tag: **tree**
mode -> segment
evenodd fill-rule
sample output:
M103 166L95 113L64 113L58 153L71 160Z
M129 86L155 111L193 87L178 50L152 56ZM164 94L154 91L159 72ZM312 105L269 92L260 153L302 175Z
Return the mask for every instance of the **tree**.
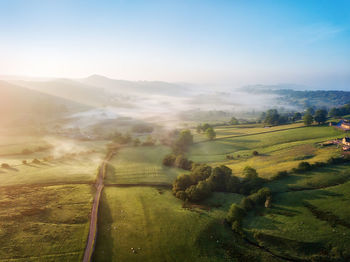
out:
M310 113L306 113L303 118L304 124L307 126L311 125L313 122L313 117Z
M193 185L191 186L185 191L189 200L191 201L195 201L195 202L203 200L208 197L209 197L211 193L211 189L210 184L206 181L200 181L197 185Z
M302 116L300 112L296 112L295 114L294 112L293 119L292 117L293 122L300 120L301 120Z
M189 187L195 183L190 175L186 174L182 174L177 177L173 184L173 189L172 189L174 194L179 191L184 191Z
M201 124L197 125L196 130L196 131L198 134L202 132L202 126Z
M232 204L226 217L226 220L231 224L236 221L240 222L244 216L245 211L236 204Z
M327 119L327 111L323 109L320 109L315 112L315 116L314 118L315 120L318 124L325 123Z
M176 158L176 155L172 154L168 154L170 155L166 155L163 160L163 162L162 160L163 165L168 166L174 166Z
M257 173L256 169L253 168L249 166L246 166L243 171L243 176L247 179L254 179L258 177L258 173Z
M207 123L206 123L202 125L202 131L204 132L209 128L211 128L211 125Z
M307 108L306 113L307 114L309 114L313 116L315 113L315 112L314 108L311 107Z
M209 182L211 186L213 191L216 191L223 192L227 191L227 187L229 184L232 173L232 171L231 169L223 165L219 167L216 167L213 169L211 174L209 178L208 177L208 182Z
M173 145L173 149L175 152L176 153L182 153L186 151L187 151L188 147L193 144L193 135L192 135L190 130L186 129L188 130L183 130L179 133L178 137L174 143Z
M137 137L134 141L134 146L139 146L141 143L140 139L138 138Z
M329 116L334 118L338 118L342 116L342 114L341 109L336 108L332 108L329 112Z
M216 133L212 127L210 127L206 130L206 134L209 139L212 140L216 137Z
M234 117L232 117L229 123L232 125L238 125L239 123L238 119Z
M264 123L270 125L278 125L279 123L279 121L280 115L279 115L277 110L275 109L271 109L267 111L266 116L264 120Z

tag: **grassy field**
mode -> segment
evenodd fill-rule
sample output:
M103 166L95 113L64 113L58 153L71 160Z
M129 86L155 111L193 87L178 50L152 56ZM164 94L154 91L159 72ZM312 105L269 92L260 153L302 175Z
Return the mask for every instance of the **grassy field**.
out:
M248 127L249 131L243 131L245 128L231 128L227 127L223 129L231 130L242 129L241 133L246 133L242 136L221 138L211 141L205 141L196 143L191 149L188 154L189 159L198 162L205 162L213 165L224 164L230 167L233 171L235 175L240 175L245 166L249 165L257 169L259 173L262 177L270 177L283 170L289 170L297 166L299 162L307 160L312 163L318 161L326 161L329 157L339 155L339 151L336 147L320 148L319 143L330 139L344 136L343 132L333 128L325 126L299 127L299 124L293 124L288 130L288 125L281 128L263 133L259 133L262 128ZM225 159L227 155L231 155L235 158L231 160ZM258 151L260 156L252 156L253 151Z
M88 185L70 185L37 187L28 185L20 187L15 186L11 187L2 187L0 191L0 261L81 261L89 226L89 215L93 193L92 186Z
M169 147L161 146L142 146L138 147L129 147L120 149L116 156L111 160L107 170L106 184L112 184L116 183L121 184L172 184L173 180L181 173L187 173L184 170L175 168L166 167L162 165L162 160L165 155L171 153L171 149Z
M244 220L244 227L250 238L277 254L297 258L305 258L317 254L321 254L331 256L340 256L341 253L346 254L350 248L350 223L346 222L350 220L350 209L348 208L350 203L350 164L345 165L336 165L318 169L302 174L295 174L280 180L271 182L266 185L275 192L273 196L273 206L269 209L258 209L249 213Z
M99 224L97 244L94 255L93 261L184 261L232 261L232 256L239 256L240 252L247 254L254 254L258 252L263 261L277 261L270 256L252 248L241 246L247 250L239 250L235 246L239 240L235 238L231 231L224 226L223 219L231 203L240 201L242 196L235 194L227 194L219 193L214 195L203 208L183 209L181 201L173 197L170 191L147 187L106 187L103 194ZM237 250L232 255L228 250ZM214 204L216 208L210 208Z
M12 136L2 137L0 162L9 164L10 168L0 168L0 255L0 261L80 261L84 252L89 226L89 217L94 189L92 184L96 177L98 167L105 152L105 141L75 141L70 139ZM38 159L41 163L32 163L32 159ZM28 164L22 164L22 160L27 160ZM23 153L24 148L31 152ZM50 156L50 159L42 160Z

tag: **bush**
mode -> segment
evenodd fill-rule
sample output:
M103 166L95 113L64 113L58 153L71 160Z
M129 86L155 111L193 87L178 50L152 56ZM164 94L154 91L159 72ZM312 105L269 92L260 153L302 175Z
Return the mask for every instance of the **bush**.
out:
M192 167L192 169L191 174L193 178L196 182L201 181L206 179L210 176L212 172L212 168L209 166L205 164L194 164Z
M211 174L209 178L208 177L208 182L209 182L211 186L213 191L224 192L228 191L227 190L227 185L229 185L232 173L232 171L231 169L223 165L219 167L216 167L213 169Z
M252 155L253 153L253 156L258 156L259 155L258 151L253 151Z
M242 199L241 204L240 204L242 208L246 211L250 211L252 208L253 210L253 208L255 204L250 198L246 197Z
M26 148L27 149L23 149L22 152L22 154L30 154L34 153L30 150Z
M185 170L191 170L193 161L190 161L182 155L178 155L175 160L174 165L179 168L181 168Z
M41 163L38 159L34 159L33 158L32 163L36 164L40 164Z
M281 171L280 171L270 179L274 180L277 180L282 178L288 176L288 172L285 170Z
M186 189L186 192L188 200L196 202L203 200L211 195L211 189L210 184L206 181L200 181L197 185L193 185Z
M180 199L184 201L187 200L187 195L185 191L180 191L176 192L175 196Z
M190 175L186 174L182 174L177 177L173 184L173 191L175 195L178 191L184 191L190 186L195 184L195 182Z
M176 155L172 154L168 154L170 155L166 155L163 160L163 162L162 160L163 165L167 166L171 166L170 167L175 165Z
M246 166L243 171L243 176L247 179L253 179L258 177L258 175L255 169L249 166Z
M3 168L10 168L10 165L6 163L2 163L1 166Z
M226 217L226 221L232 224L236 221L241 222L241 221L243 218L245 213L243 209L241 208L236 204L232 204L230 208Z
M297 171L300 172L308 171L312 169L312 167L308 162L304 161L302 162L300 162L298 166Z

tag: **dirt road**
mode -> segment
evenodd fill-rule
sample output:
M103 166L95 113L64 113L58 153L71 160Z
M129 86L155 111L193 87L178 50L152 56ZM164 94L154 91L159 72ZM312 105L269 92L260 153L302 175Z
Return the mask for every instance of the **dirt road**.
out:
M96 189L96 193L93 202L91 213L89 232L87 243L84 254L83 261L84 262L89 262L91 261L92 253L93 253L96 240L97 230L97 221L99 205L101 195L104 185L103 181L105 176L106 168L108 161L113 157L116 152L117 151L113 151L108 153L106 157L103 161L100 167L98 172L98 176L95 185Z

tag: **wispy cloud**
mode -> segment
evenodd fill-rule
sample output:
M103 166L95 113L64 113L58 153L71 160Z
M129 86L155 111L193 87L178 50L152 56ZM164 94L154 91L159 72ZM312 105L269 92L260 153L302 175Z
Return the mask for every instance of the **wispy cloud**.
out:
M300 32L300 36L304 39L305 43L310 44L321 41L329 39L335 37L340 34L346 31L347 31L347 29L343 27L333 25L329 24L313 24L303 28Z

